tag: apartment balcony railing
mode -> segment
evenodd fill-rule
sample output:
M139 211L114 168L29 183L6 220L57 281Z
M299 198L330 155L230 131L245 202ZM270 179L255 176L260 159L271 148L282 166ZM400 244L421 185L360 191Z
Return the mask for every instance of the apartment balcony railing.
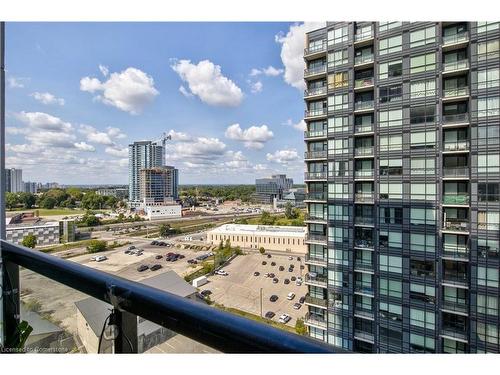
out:
M325 116L327 113L327 109L325 108L319 108L321 109L317 109L305 110L304 115L305 118L316 117L321 116Z
M322 150L320 151L306 151L304 154L304 158L307 159L326 159L328 154L328 151L326 150Z
M314 234L309 233L305 235L305 240L309 242L315 242L319 243L326 244L327 240L327 236L326 235Z
M327 45L326 41L322 42L324 43L314 45L304 49L304 56L306 56L326 51Z
M468 60L464 60L455 61L453 62L443 63L443 71L446 72L454 71L459 70L467 69L469 66Z
M459 340L459 341L468 342L468 337L467 332L462 329L463 328L453 327L443 327L441 332L441 336L443 336Z
M354 263L354 269L356 270L369 271L373 271L373 261L361 260L356 259Z
M310 214L305 214L304 219L306 221L312 221L324 223L326 224L327 220L326 217Z
M443 114L442 119L443 124L448 125L466 123L470 122L469 121L469 117L468 113L461 113L459 114L444 115Z
M374 223L374 218L372 217L356 216L354 220L355 224L362 225L373 225Z
M374 170L358 170L354 172L355 179L356 178L370 178L374 176Z
M306 179L304 180L326 180L327 178L327 172L305 172L304 178Z
M374 200L374 193L372 192L357 192L359 193L355 193L355 201L358 202L373 202Z
M356 56L355 59L355 65L359 65L368 63L373 62L374 58L374 55L372 54L368 55Z
M470 144L468 140L461 140L457 141L444 141L443 144L443 151L468 151L470 146Z
M469 256L469 248L466 246L460 245L448 244L444 243L443 246L443 257L450 259L467 260Z
M467 87L462 87L458 88L448 89L443 89L443 98L447 98L445 99L457 97L468 96L469 94L469 88Z
M316 96L321 95L325 95L327 92L327 87L325 86L321 86L323 87L318 87L305 90L304 93L304 97Z
M313 275L309 273L305 275L305 283L309 285L317 286L325 288L327 287L328 279L326 276L318 275Z
M354 287L354 291L357 293L372 295L374 294L374 289L372 285L360 284L356 283Z
M468 205L469 203L469 195L467 194L447 194L443 195L443 204L464 205Z
M365 331L359 330L356 329L354 332L354 338L359 340L367 342L374 343L374 335L371 333Z
M443 36L443 46L460 43L463 42L468 41L468 36L467 32L459 32L461 33L452 34L454 35Z
M451 312L455 312L462 315L467 315L468 313L468 302L466 301L451 301L443 300L441 305L441 309L444 310Z
M360 133L373 132L373 124L358 124L354 126L355 132L356 133Z
M374 85L374 79L375 78L372 77L368 78L356 79L354 82L354 87L357 88L369 87Z
M453 178L458 177L462 178L465 177L469 177L469 167L444 167L443 170L443 177Z
M308 312L307 314L306 312L304 323L308 325L311 325L318 328L326 330L327 328L327 322L322 316Z
M327 265L327 260L325 257L313 256L306 254L305 258L305 262L306 264L317 265L324 267L328 266Z
M368 156L373 155L373 146L368 146L370 147L355 147L354 152L356 157L357 156Z
M325 129L321 130L318 130L304 131L304 138L306 139L311 138L315 138L326 137L327 135L327 130Z
M443 230L454 231L464 232L468 232L469 222L468 220L461 220L457 219L453 220L449 219L443 223Z
M355 111L368 110L370 110L374 108L374 102L373 100L369 100L367 101L360 101L353 103L355 104L354 107Z
M326 63L325 65L308 68L304 70L304 77L307 78L307 77L314 76L320 74L326 74L326 70L327 68Z
M354 246L358 248L367 249L373 249L374 245L374 242L370 240L362 239L355 239L354 242Z
M325 299L320 298L311 296L310 295L306 295L305 298L305 303L308 304L309 304L322 307L326 309L327 307L327 302L329 302Z
M310 192L305 194L305 200L309 200L326 201L327 199L327 193L325 192Z
M374 318L374 314L372 310L369 310L356 306L354 310L354 316L359 317L365 318L371 320L375 319Z
M113 305L118 327L118 335L115 341L115 353L137 352L137 344L125 339L123 333L128 331L127 324L136 324L137 319L121 319L127 314L138 316L223 352L254 353L328 353L339 351L320 342L280 330L261 323L225 312L196 301L180 297L153 287L116 276L86 266L35 250L29 249L1 240L3 266L11 272L9 290L3 289L4 296L11 295L1 301L9 301L4 304L4 331L6 335L6 342L17 341L17 329L19 322L19 279L14 277L18 272L18 265L55 281L66 285L94 298Z
M354 35L354 40L355 42L359 42L370 39L374 37L374 33L373 30L371 30L369 31L357 34Z
M468 278L467 273L457 273L459 272L450 273L445 271L443 274L443 283L448 284L463 286L469 285L468 284Z

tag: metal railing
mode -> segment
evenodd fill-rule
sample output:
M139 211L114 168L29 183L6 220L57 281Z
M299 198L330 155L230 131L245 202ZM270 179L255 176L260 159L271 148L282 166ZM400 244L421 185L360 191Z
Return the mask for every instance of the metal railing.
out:
M327 130L325 129L323 130L316 130L304 131L304 138L309 138L326 137L327 135Z
M306 77L312 76L318 74L322 74L326 73L326 65L321 65L323 66L318 66L311 68L306 68L304 71L304 77L308 78Z
M448 89L443 89L443 98L451 98L455 97L468 96L469 94L469 88L467 87L462 87L458 88Z
M328 151L326 150L323 150L319 151L306 151L304 154L304 158L307 159L318 159L318 158L322 159L326 159L327 157Z
M322 86L320 87L319 87L308 89L304 91L304 97L314 96L319 95L323 95L327 93L327 88L326 86Z
M305 194L305 200L313 200L326 201L327 199L327 193L325 192L310 192Z
M304 55L306 56L311 54L318 53L324 51L326 51L327 44L324 40L321 44L315 45L312 46L304 49Z
M305 118L318 116L322 116L327 114L327 109L325 108L319 108L321 109L305 110L304 115Z
M234 315L195 301L177 296L162 290L116 276L47 254L2 241L1 242L3 261L7 264L21 266L105 302L112 304L119 315L125 313L136 315L223 352L252 353L331 353L337 351L335 348L314 340L283 331L258 322ZM17 325L13 326L15 322L10 316L10 320L6 319L6 333L15 332ZM119 326L119 332L123 332L126 327ZM126 351L129 346L123 345Z
M459 60L459 61L444 63L443 64L443 71L446 72L458 70L467 69L469 66L468 60Z
M327 179L327 172L305 172L305 174L304 176L305 180L320 180Z
M443 46L468 41L468 35L466 31L454 34L453 35L443 36Z
M365 64L366 63L373 62L374 58L374 56L373 54L369 54L371 55L357 56L355 58L355 65Z
M373 109L374 105L374 101L373 100L370 100L366 101L359 101L354 103L354 109L357 110L364 110Z

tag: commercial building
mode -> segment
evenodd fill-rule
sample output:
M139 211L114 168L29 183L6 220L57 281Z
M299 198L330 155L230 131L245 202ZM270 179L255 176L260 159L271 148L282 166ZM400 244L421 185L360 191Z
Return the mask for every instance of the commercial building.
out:
M305 244L306 227L288 226L248 225L240 224L226 224L207 232L206 242L210 244L216 245L223 241L229 240L232 246L239 246L243 248L248 248L259 249L262 247L267 250L283 251L301 253L305 253L307 248Z
M88 353L97 353L98 346L102 328L113 306L92 297L90 297L75 303L76 307L77 333L83 345ZM196 289L179 276L173 271L168 271L139 282L144 284L173 294L182 297L197 300L196 293ZM176 335L176 333L156 324L137 316L137 324L136 328L138 353L142 353ZM101 347L101 353L108 353L113 351L112 345L113 341L103 340Z
M163 146L151 141L139 141L129 145L129 201L131 206L134 207L138 205L140 200L140 169L159 167L163 166L164 150Z
M96 194L102 196L111 196L115 197L119 199L124 199L128 197L129 192L128 188L124 187L103 187L105 188L100 188L96 190Z
M285 193L292 188L293 184L293 179L287 178L285 174L279 174L266 178L262 178L256 179L255 186L256 184L256 192L252 195L253 199L261 203L268 204L272 204L275 199L282 200Z
M178 195L178 170L172 166L161 166L163 167L145 168L140 170L140 198L141 202L156 203L161 203L170 200L177 199Z
M182 217L182 206L173 202L170 204L166 203L153 205L146 205L143 207L145 215L148 220L154 220L174 218L178 218Z
M306 299L309 310L305 320L311 336L333 345L357 352L396 353L500 353L499 286L499 185L500 181L499 98L499 22L328 22L326 27L307 34L304 56L306 62L305 79L306 162L308 249L307 262L311 276L305 279L310 289Z

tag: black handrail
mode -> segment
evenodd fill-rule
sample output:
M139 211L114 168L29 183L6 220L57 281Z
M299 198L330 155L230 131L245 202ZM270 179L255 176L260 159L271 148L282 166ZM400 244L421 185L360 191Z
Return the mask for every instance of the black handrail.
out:
M222 311L199 302L180 297L152 287L116 276L47 254L1 240L0 244L4 260L11 262L40 274L121 309L144 318L223 352L237 353L346 353L346 352L310 338L289 333L270 326Z

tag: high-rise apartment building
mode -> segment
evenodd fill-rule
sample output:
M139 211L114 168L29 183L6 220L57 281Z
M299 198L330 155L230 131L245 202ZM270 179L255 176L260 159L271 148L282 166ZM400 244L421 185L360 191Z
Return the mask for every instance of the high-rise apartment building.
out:
M500 353L499 236L499 188L500 178L499 99L500 31L498 22L333 22L307 34L304 56L306 62L305 79L306 162L308 249L306 260L309 270L305 281L309 289L306 301L309 310L305 320L311 336L354 352L397 353Z
M132 207L138 205L140 198L140 169L149 168L161 167L165 161L163 161L164 153L163 146L151 141L139 141L129 145L129 201Z
M171 201L177 199L178 195L178 170L171 166L163 166L165 167L145 168L140 170L140 199L142 203L147 204L163 203L167 200Z
M24 186L24 184L22 180L22 169L10 168L5 170L6 180L6 192L10 192L15 193L23 192L25 191Z

